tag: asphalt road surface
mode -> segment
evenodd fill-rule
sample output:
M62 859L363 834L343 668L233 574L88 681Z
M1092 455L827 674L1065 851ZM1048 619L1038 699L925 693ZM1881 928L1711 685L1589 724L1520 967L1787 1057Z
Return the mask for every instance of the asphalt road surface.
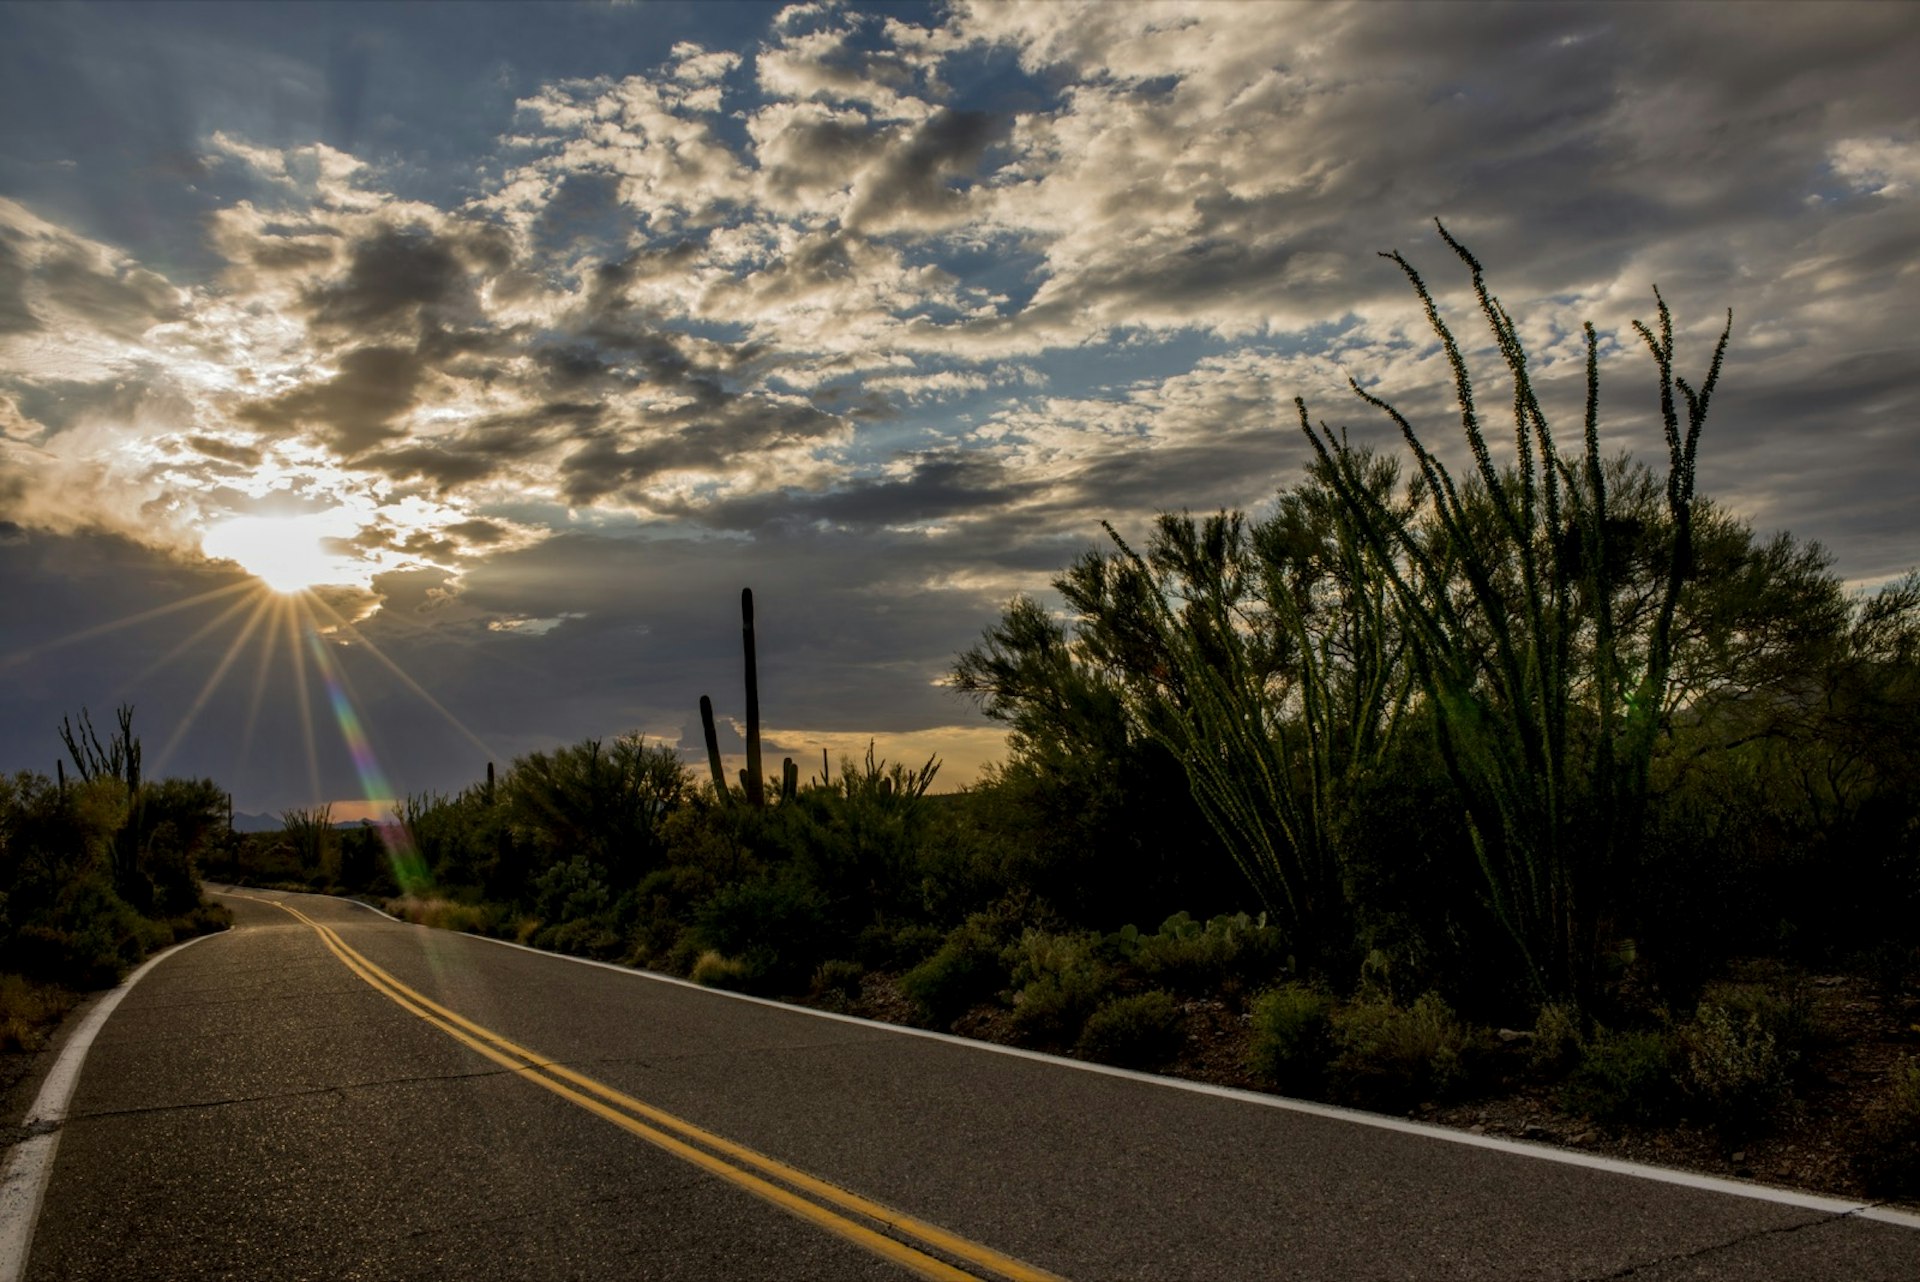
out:
M1920 1279L1920 1227L1811 1202L1773 1201L1310 1111L804 1013L409 925L320 896L227 896L236 928L166 959L129 992L94 1041L65 1123L26 1269L29 1279L677 1278L1656 1279Z

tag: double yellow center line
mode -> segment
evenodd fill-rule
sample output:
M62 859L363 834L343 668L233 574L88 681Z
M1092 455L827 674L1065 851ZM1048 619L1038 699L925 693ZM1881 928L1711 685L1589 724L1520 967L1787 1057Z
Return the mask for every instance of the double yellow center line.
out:
M680 1158L923 1277L953 1282L997 1275L1015 1282L1062 1282L1057 1276L912 1216L864 1198L627 1095L523 1047L437 1003L404 984L347 944L334 930L285 903L265 899L311 928L348 970L401 1007L492 1062ZM951 1259L985 1271L982 1275L956 1266Z

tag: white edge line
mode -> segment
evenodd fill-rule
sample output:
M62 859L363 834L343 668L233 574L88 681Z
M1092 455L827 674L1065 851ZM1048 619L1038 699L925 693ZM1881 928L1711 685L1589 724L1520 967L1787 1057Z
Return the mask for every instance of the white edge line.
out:
M1475 1134L1451 1128L1305 1100L1136 1071L934 1031L782 1002L777 1000L700 985L683 978L614 963L534 948L514 941L462 931L442 931L528 953L788 1012L1147 1084L1340 1121L1535 1159L1841 1216L1867 1219L1920 1230L1920 1214L1878 1204L1825 1196L1787 1188L1735 1180L1507 1138ZM366 907L391 921L425 930L441 929L403 921L357 900L315 894ZM12 1282L1 1273L0 1282Z
M211 936L199 935L173 945L147 959L92 1007L61 1051L21 1125L29 1136L14 1147L0 1180L0 1282L18 1282L24 1270L67 1110L90 1047L106 1020L134 985L156 966L178 952Z

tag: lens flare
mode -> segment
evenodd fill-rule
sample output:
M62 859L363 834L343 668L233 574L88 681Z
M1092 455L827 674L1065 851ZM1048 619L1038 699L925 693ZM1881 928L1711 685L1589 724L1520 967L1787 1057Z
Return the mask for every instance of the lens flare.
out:
M309 619L305 629L308 646L367 800L378 801L396 796L380 766L348 690L344 676ZM424 862L410 835L397 816L391 821L375 825L385 847L396 881L404 893L413 894L427 887L429 880Z

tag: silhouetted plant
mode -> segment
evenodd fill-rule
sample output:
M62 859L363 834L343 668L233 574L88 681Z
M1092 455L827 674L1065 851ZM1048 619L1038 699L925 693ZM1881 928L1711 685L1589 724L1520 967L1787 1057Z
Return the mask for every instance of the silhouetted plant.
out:
M1598 431L1598 342L1588 324L1585 456L1573 461L1560 454L1532 385L1526 355L1510 315L1486 288L1480 263L1441 227L1441 236L1469 269L1476 298L1513 383L1514 465L1496 468L1474 398L1468 363L1417 271L1399 253L1388 254L1410 280L1452 369L1463 431L1475 465L1469 484L1460 486L1396 408L1353 383L1355 394L1396 423L1426 485L1423 521L1390 508L1368 484L1362 457L1329 429L1316 429L1299 401L1300 427L1329 471L1355 527L1389 580L1452 776L1467 810L1492 901L1541 991L1590 997L1605 883L1612 868L1637 846L1645 815L1648 770L1671 673L1675 611L1694 562L1692 531L1696 448L1730 335L1730 313L1699 391L1675 375L1671 315L1656 290L1657 330L1634 322L1655 363L1669 463L1666 485L1668 530L1661 587L1652 615L1630 633L1618 630L1614 604L1621 532L1611 519Z

